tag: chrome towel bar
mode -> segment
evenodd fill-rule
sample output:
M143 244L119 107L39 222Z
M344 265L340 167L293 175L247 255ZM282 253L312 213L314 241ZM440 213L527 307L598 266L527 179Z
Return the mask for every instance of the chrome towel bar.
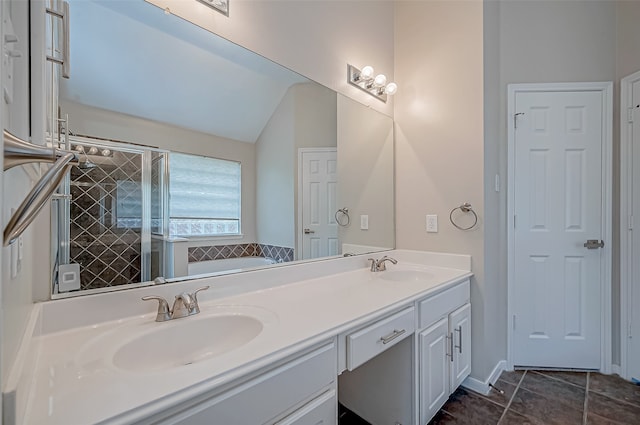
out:
M5 246L14 242L32 222L49 199L60 183L71 166L79 164L78 156L73 152L36 145L23 140L4 129L3 133L4 143L4 170L30 163L55 163L52 167L41 177L14 213L5 228L3 237Z

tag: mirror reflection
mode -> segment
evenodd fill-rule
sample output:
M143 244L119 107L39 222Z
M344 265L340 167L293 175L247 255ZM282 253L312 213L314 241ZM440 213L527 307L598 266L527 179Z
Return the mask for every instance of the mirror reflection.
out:
M236 271L322 257L394 248L393 182L393 120L251 52L143 1L71 0L71 78L56 81L61 118L68 116L69 146L82 154L81 166L74 168L54 207L52 260L57 270L53 293L81 290L89 291L142 282L170 280L192 275ZM75 271L79 270L80 282L64 279Z

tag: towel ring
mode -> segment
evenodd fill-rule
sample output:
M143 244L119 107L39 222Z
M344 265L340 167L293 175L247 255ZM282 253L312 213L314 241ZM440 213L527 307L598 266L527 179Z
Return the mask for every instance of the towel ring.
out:
M348 226L350 222L350 218L349 214L348 209L347 207L343 207L345 208L338 209L334 215L335 220L338 225L344 227ZM337 215L341 213L340 217ZM343 218L346 217L346 220Z
M457 228L464 231L469 230L475 227L478 221L477 213L473 209L471 203L465 203L451 210L449 217L452 224ZM474 217L474 221L470 226L464 227L460 226L456 224L453 218L453 214L458 209L464 213L472 213Z

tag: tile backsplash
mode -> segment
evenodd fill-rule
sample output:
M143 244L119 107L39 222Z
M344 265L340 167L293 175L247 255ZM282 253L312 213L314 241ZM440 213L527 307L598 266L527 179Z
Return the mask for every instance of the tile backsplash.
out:
M250 243L236 244L210 246L192 247L188 249L188 259L190 263L194 262L225 259L243 257L266 257L274 259L277 262L286 262L293 261L294 257L294 249L292 248L263 244Z

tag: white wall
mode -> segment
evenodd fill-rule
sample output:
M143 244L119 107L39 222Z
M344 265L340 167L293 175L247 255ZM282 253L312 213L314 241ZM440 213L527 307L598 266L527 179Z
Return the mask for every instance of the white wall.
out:
M395 239L394 212L394 165L393 122L392 118L359 103L342 95L338 95L337 103L338 183L338 208L349 207L350 223L347 227L338 227L339 240L343 244L351 244L383 248L393 248ZM369 230L360 230L360 218L363 214L369 216Z
M500 339L494 322L488 324L485 314L492 309L492 297L495 293L494 282L487 282L483 275L484 251L483 145L483 18L482 1L440 1L420 2L396 1L395 32L395 75L400 88L396 97L395 115L396 161L396 242L398 248L427 250L471 254L474 277L472 281L472 322L473 326L472 353L472 376L484 379L504 353L504 344L489 345ZM466 232L455 229L448 220L450 210L468 201L478 213L480 218L476 228ZM437 214L439 219L439 233L425 233L425 214Z
M257 212L256 216L258 243L295 248L296 244L297 198L298 183L297 152L299 148L312 147L336 147L336 94L331 90L312 82L293 85L286 93L256 142L256 170Z
M11 278L10 269L11 247L2 247L0 271L1 275L0 287L0 320L1 328L0 333L1 343L0 358L1 362L0 373L1 382L3 387L16 354L32 305L31 299L32 295L33 270L39 258L33 253L37 243L33 226L24 233L24 258L21 265L21 270L15 278ZM19 43L7 46L23 52L22 58L14 59L14 102L8 106L0 97L0 121L2 128L6 128L21 138L29 138L28 61L28 36L27 32L28 12L26 2L12 1L2 1L2 17L10 17L14 26L14 32L19 36ZM34 182L21 166L5 172L0 180L2 226L3 230L10 218L11 209L18 206ZM4 75L8 71L3 67L1 71ZM0 19L0 26L4 27L5 23ZM31 168L32 173L36 173L35 168Z
M640 54L637 53L640 48L640 30L637 25L640 21L640 2L636 1L621 1L617 3L616 14L617 40L617 61L616 65L617 71L617 77L620 79L640 70Z
M294 92L291 87L285 94L282 100L276 109L256 142L256 207L257 239L258 243L294 248L295 244L294 167L293 155L295 131L294 123L295 109L295 97Z
M171 12L295 71L319 83L390 115L393 111L393 98L386 104L347 84L347 62L359 67L370 65L393 80L393 0L370 1L282 0L278 1L252 0L232 0L230 7L230 16L226 17L195 1L191 2L180 0L146 0L163 8L169 7Z

